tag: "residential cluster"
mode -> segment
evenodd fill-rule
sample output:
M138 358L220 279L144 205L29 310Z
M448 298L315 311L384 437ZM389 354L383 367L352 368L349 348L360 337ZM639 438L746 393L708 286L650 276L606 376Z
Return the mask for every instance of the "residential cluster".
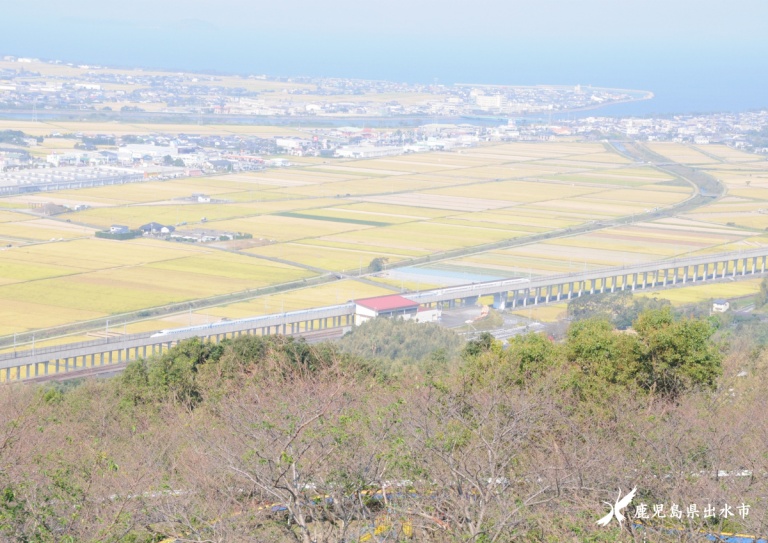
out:
M667 141L700 145L711 143L725 144L738 149L759 153L768 153L768 110L734 113L719 113L640 118L593 117L560 123L558 127L552 127L552 133L562 135L581 135L597 137L609 137L614 139L623 137L643 141Z
M321 127L303 129L306 136L264 138L242 135L177 134L125 135L102 133L51 133L45 136L32 137L20 131L0 131L0 194L39 190L41 186L54 187L88 186L140 180L150 177L162 179L226 172L252 171L270 167L290 167L292 157L309 156L346 159L365 158L472 147L484 142L511 141L557 141L566 139L666 141L698 145L717 143L756 154L768 154L768 111L643 118L589 117L569 120L519 119L496 124L468 124L432 123L410 128ZM59 147L56 141L67 142L72 149L47 150L45 146Z
M643 91L632 91L575 86L499 86L396 83L388 81L333 78L246 76L216 76L180 73L150 73L139 70L125 71L107 70L100 66L66 64L86 71L74 76L42 74L39 60L4 56L5 65L15 68L0 68L0 109L15 109L66 112L85 110L134 114L147 111L191 116L212 114L250 116L415 116L508 115L579 110L619 102L648 98L653 94ZM259 80L271 83L267 87L249 84ZM49 64L62 64L59 60Z

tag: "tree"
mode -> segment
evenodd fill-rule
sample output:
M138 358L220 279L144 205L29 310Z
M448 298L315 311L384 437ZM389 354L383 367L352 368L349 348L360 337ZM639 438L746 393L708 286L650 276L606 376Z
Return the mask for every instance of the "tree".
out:
M716 330L716 319L676 319L669 308L658 310L648 311L640 315L634 326L644 347L644 351L637 374L638 383L646 389L655 391L665 396L675 398L685 391L695 387L714 388L717 379L722 373L722 353L710 339Z
M354 520L371 519L370 507L362 492L379 487L386 471L388 432L395 419L388 417L382 422L376 414L380 401L364 401L366 395L353 392L358 384L354 375L346 374L340 364L331 364L313 373L302 372L284 355L263 361L270 379L258 379L230 395L226 401L199 415L202 422L213 418L217 424L197 424L193 442L203 445L202 456L216 459L218 469L228 474L229 489L245 489L258 504L278 504L284 511L285 521L277 523L285 541L289 540L307 543L338 542L350 540ZM255 528L270 520L272 513L269 507L248 515ZM235 502L239 497L234 492L230 497Z
M166 155L163 160L164 160L164 164L169 165L173 164L174 163L174 159L169 155Z
M755 306L759 308L765 305L768 301L768 277L764 277L759 286L759 291L754 300Z
M677 398L685 391L699 387L712 388L721 372L721 354L718 348L710 339L716 330L714 319L692 319L676 318L670 308L644 311L633 324L636 333L616 333L607 320L594 319L574 322L568 329L567 359L575 365L580 375L579 382L581 387L602 387L601 383L643 388L671 399Z
M617 328L622 329L628 328L641 312L650 309L657 309L671 305L668 300L642 297L634 298L631 291L619 291L615 293L608 293L579 297L569 302L567 312L572 319L577 320L595 318L606 319Z
M379 272L384 269L384 265L388 262L389 258L387 257L376 257L371 261L369 265L369 269L373 272Z
M404 365L422 365L430 360L454 360L458 358L458 353L463 340L454 331L429 323L417 323L411 320L407 321L402 319L376 318L368 321L352 329L338 342L339 350L366 359L376 361L378 366L388 371L394 371ZM439 357L435 359L431 355L441 349Z
M465 359L470 359L485 352L491 351L494 345L501 345L489 332L482 332L479 337L469 340L466 344L462 352L462 357Z
M626 386L635 386L638 372L638 368L643 352L643 347L637 336L631 333L618 333L608 321L603 319L590 319L573 322L567 332L567 340L566 355L569 361L575 365L579 375L578 386L584 394L588 389L598 394L604 393L605 385L615 384Z

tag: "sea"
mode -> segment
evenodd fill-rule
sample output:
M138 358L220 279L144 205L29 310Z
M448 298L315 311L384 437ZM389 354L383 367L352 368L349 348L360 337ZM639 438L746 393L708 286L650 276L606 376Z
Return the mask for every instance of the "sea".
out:
M11 20L0 21L0 56L11 55L85 64L248 75L309 76L389 80L395 82L452 85L456 83L494 85L576 85L653 91L653 100L608 106L574 115L642 116L768 109L768 41L721 41L704 36L698 41L663 39L602 41L590 39L517 38L512 27L508 36L481 37L454 33L443 36L413 34L389 36L303 30L295 33L256 27L249 31L230 32L215 26L195 23L155 28L148 12L146 25L95 24L75 19L66 21L40 18L33 33L23 24L12 24Z

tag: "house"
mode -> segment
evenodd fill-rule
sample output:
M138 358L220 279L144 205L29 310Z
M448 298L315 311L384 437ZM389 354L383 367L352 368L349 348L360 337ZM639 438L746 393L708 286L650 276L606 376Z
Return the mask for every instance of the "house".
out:
M313 142L305 139L295 138L275 138L275 143L276 147L290 150L308 146Z
M428 307L419 307L417 311L416 320L418 323L437 322L441 320L441 309L437 303L435 307L432 308Z
M172 232L175 230L175 226L167 226L154 222L150 222L150 223L140 226L139 229L146 234L164 234Z
M291 165L288 159L280 158L274 158L267 161L266 160L266 165L271 166L283 167Z
M726 312L729 308L729 302L724 299L714 299L713 304L712 311L717 312Z
M173 239L204 243L218 241L226 241L235 239L238 235L234 232L214 230L210 229L192 229L188 230L177 231L171 235Z
M335 153L336 156L346 158L373 158L398 155L402 154L405 152L403 147L393 146L347 146L337 149Z
M130 229L129 228L128 226L120 225L111 225L110 229L110 233L113 234L117 234L128 233Z
M398 295L384 296L355 300L356 307L355 316L355 325L359 325L373 318L383 316L392 318L399 317L408 320L417 316L419 307L419 303Z
M226 160L210 160L206 162L206 166L218 170L224 170L231 169L233 162Z

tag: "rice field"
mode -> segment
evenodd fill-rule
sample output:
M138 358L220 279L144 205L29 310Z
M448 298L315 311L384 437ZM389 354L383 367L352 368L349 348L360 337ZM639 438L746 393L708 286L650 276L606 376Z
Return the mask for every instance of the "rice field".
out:
M239 254L226 253L203 247L180 246L158 241L140 240L122 242L98 239L85 239L69 242L19 247L0 253L0 324L11 333L43 328L188 300L246 290L273 284L289 282L316 275L307 269Z
M248 253L287 260L305 265L323 269L337 271L356 270L363 267L367 267L374 258L385 258L392 263L403 259L405 257L383 250L376 251L346 248L337 248L319 245L303 244L299 242L267 246L245 250Z
M726 298L724 299L746 296L757 293L759 290L760 279L748 279L736 282L728 283L722 283L704 284L696 286L685 287L648 292L637 293L636 295L646 297L664 299L668 300L675 306L687 305L718 298Z
M648 143L647 145L652 151L673 161L683 164L710 164L717 163L718 160L710 157L702 151L691 146L687 146L679 143Z
M235 319L249 316L304 309L319 306L340 304L354 299L392 294L392 290L385 287L379 287L355 281L341 281L336 283L306 288L278 294L256 298L246 302L241 302L196 312L199 317L208 317L212 321L224 318ZM169 322L175 323L168 326L168 328L185 325L184 316L180 316Z
M0 336L207 297L297 281L324 273L355 270L380 257L393 263L430 255L438 259L443 252L546 233L561 236L567 228L606 218L643 214L650 208L675 205L689 197L694 191L652 167L636 165L600 144L575 142L483 144L479 147L360 160L291 157L294 167L223 175L21 195L0 199L0 245L13 245L0 252ZM750 164L729 164L717 173L735 183L729 202L716 202L684 218L613 228L579 236L558 237L513 248L484 252L440 263L442 268L495 276L539 275L665 258L686 252L713 251L749 238L768 225L768 217L716 206L768 206L768 172ZM143 331L218 318L228 318L321 305L392 292L398 281L375 277L380 286L347 280L185 315L147 321L128 326L125 331ZM180 231L201 228L250 234L254 239L235 243L182 243L144 237L123 242L93 238L94 232L118 223L134 228L150 222L176 226ZM203 126L195 131L266 135L301 134L290 127ZM727 165L687 146L669 146L661 150L688 163L714 167ZM41 219L25 212L30 204L89 204L88 209ZM114 128L132 133L183 130L171 125L119 125ZM88 130L85 124L35 124L48 130ZM201 192L221 202L199 203L182 199ZM711 148L711 154L731 158L725 150Z
M754 162L756 158L755 155L734 149L724 145L708 144L710 145L696 146L692 146L701 152L729 161L736 162Z
M567 304L563 303L564 304L555 304L542 307L534 307L512 311L512 314L533 319L540 322L550 323L562 320L567 314Z
M760 237L749 236L737 229L730 228L721 230L697 227L697 223L680 219L666 219L659 222L655 221L600 230L575 236L558 238L509 249L497 250L448 261L445 265L457 269L472 269L477 273L539 276L662 260L668 258L720 251L735 250L742 244L751 243L759 247Z

